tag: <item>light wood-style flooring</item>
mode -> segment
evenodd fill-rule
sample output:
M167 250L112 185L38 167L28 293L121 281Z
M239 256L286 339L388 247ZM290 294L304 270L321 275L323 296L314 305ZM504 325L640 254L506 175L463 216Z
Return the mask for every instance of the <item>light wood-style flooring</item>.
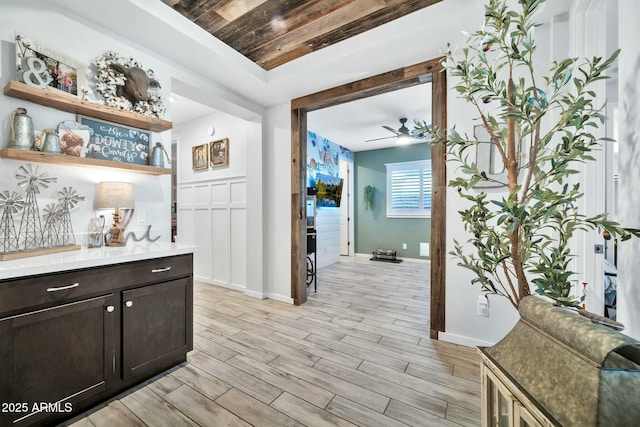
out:
M72 421L74 427L93 426L277 426L480 426L479 360L474 350L429 339L429 312L428 264L417 262L394 264L369 261L365 258L350 258L318 271L318 293L310 289L308 303L298 307L270 300L256 300L239 292L200 283L195 283L194 350L188 356L188 361Z

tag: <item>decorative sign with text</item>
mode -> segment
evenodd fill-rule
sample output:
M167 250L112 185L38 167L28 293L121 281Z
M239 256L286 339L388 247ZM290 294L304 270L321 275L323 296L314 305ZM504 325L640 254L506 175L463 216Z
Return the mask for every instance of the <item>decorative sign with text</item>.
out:
M128 163L147 165L149 160L149 150L150 132L88 117L84 116L78 115L78 121L89 129L91 135L84 157Z

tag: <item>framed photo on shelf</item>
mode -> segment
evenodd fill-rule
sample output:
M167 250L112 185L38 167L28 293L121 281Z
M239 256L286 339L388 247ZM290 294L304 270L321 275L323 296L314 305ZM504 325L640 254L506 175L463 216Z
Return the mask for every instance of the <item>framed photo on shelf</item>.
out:
M17 80L31 86L53 89L77 96L81 93L82 88L86 86L85 65L77 60L57 52L43 44L20 33L16 33L15 38L16 70Z
M220 140L214 141L210 143L210 157L211 167L215 167L224 166L228 165L229 157L229 138L225 138Z
M192 164L193 170L197 170L208 169L208 155L209 143L204 144L192 147Z

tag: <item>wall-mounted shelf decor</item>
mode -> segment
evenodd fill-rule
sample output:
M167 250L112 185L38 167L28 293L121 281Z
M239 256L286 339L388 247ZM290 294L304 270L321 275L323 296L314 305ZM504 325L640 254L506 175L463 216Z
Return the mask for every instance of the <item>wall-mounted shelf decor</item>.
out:
M125 170L125 171L155 175L171 174L171 169L145 165L132 164L132 163L115 162L108 160L85 158L61 154L49 153L39 151L27 150L22 150L10 148L5 148L0 151L0 157L8 159L37 162L64 165L107 168Z
M172 128L172 123L169 121L128 111L124 111L101 104L81 99L72 95L57 91L53 91L27 85L17 81L9 81L4 88L4 94L16 98L25 100L64 111L88 116L155 132L161 132Z

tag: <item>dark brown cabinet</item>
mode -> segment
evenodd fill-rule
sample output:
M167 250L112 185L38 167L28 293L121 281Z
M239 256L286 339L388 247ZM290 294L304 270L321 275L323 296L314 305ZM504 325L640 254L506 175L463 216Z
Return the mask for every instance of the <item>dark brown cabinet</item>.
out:
M2 398L2 415L19 425L28 425L45 418L47 412L37 412L46 404L52 403L55 407L46 409L59 412L70 411L76 403L106 391L108 382L114 377L115 346L114 326L116 322L113 295L106 295L7 318L0 321L0 361L2 368L0 391Z
M71 416L187 359L185 354L192 349L193 289L192 268L193 262L192 253L61 273L0 281L0 426L46 425Z
M181 279L122 292L123 306L122 322L123 326L123 377L127 379L143 376L165 365L167 360L171 360L187 352L191 348L190 333L191 328L187 327L187 302L189 286L188 279Z

